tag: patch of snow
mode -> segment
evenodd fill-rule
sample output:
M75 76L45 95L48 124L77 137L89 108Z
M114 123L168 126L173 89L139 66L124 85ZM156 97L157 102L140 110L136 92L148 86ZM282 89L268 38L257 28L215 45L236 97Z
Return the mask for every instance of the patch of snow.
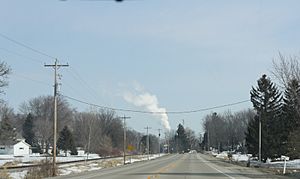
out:
M233 160L236 161L248 161L249 157L248 155L244 154L233 154L232 157Z
M60 175L68 175L72 173L73 172L66 169L60 169L59 171Z
M39 161L47 159L52 160L52 157L49 157L41 156L38 154L34 154L32 155L21 157L15 157L12 155L0 155L0 166L1 166L8 162L13 162L15 161L19 163L18 166L28 165L39 162ZM59 156L55 159L57 159L57 162L63 162L72 161L85 160L87 159L87 155L83 155L85 156L71 156L65 157ZM101 158L98 154L89 154L88 157L88 159L92 159Z
M10 173L10 177L12 177L14 179L21 179L25 178L25 174L26 175L28 171L26 170L19 172L14 172Z
M218 154L216 154L216 158L227 159L228 159L228 152L226 151L224 151Z
M59 165L59 171L60 175L68 175L72 173L78 173L86 171L90 171L99 170L104 168L107 167L107 162L115 162L115 166L122 166L123 164L123 157L117 157L119 158L102 159L104 160L96 161L89 161L81 163L75 163ZM28 162L39 161L46 158L41 156L36 155L34 156L25 157L19 158L13 158L13 160L4 160L6 161L10 161L19 160L23 162L26 161ZM147 155L144 155L140 156L127 156L127 163L132 163L140 161L148 160L148 156ZM25 178L26 173L27 175L27 169L26 171L18 172L11 172L10 175L11 175L13 179L20 179ZM59 161L71 161L78 160L80 159L85 160L86 156L84 157L74 156L71 156L67 157L57 157L57 159L62 159ZM166 154L156 154L154 155L150 155L149 157L151 160L160 157L164 156ZM91 154L90 153L89 158L101 158L96 154ZM20 165L31 165L29 164L21 163ZM14 156L12 156L6 156L6 158L10 158ZM49 160L53 159L50 157L48 157Z
M286 167L288 168L292 168L299 169L300 167L300 159L298 159L294 160L286 161ZM269 165L269 166L274 167L283 167L284 163L284 161L278 161L274 162L270 162Z
M93 167L89 169L86 171L91 171L103 169L100 167L101 168L97 167L99 168Z

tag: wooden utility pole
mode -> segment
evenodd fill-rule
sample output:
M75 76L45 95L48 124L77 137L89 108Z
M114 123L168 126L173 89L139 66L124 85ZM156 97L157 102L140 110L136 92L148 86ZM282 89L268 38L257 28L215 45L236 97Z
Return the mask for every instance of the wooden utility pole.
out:
M130 119L132 117L126 117L125 115L122 117L118 117L121 119L123 119L124 130L123 131L123 158L124 162L123 162L125 166L126 162L126 119Z
M143 128L147 130L147 150L148 160L150 160L150 159L149 153L150 155L149 151L150 151L149 147L150 149L149 144L149 135L148 130L152 128L150 127L146 126L148 127Z
M68 64L64 65L58 64L58 60L56 59L54 64L52 65L43 65L46 67L53 67L54 69L54 112L53 129L53 166L52 175L55 176L56 176L56 143L57 121L57 90L58 86L57 79L57 72L58 68L62 67L66 67L70 66Z
M259 117L259 161L261 165L261 155L262 141L262 124L261 126L262 119L261 121L262 116L260 112Z

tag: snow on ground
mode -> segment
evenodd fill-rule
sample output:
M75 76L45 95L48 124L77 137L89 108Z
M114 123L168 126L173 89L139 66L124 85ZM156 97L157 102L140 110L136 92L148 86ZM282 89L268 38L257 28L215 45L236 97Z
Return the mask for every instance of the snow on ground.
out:
M286 161L286 167L292 169L300 169L300 159L295 159L297 160ZM270 162L268 165L272 167L280 167L280 168L284 166L284 161L278 161L274 162Z
M23 170L25 171L17 172L10 173L10 177L12 177L14 179L24 179L26 174L27 174L28 171L27 170Z
M218 154L213 153L215 154L213 154L216 158L227 159L228 159L228 152L224 151Z
M14 156L10 155L0 155L0 166L1 166L6 163L9 162L13 162L15 160Z
M284 164L284 160L271 162L269 159L266 163L262 163L261 165L266 167L275 168L283 168ZM249 156L251 156L251 154L241 154L237 153L239 154L232 154L232 161L240 161L238 162L248 161ZM300 159L298 159L294 160L286 161L286 167L289 169L300 169ZM226 159L224 160L229 160L228 153L229 152L225 151L218 154L214 152L215 153L210 153L217 158ZM256 161L258 160L251 160L251 166L254 165L258 165L260 164Z
M52 157L41 156L37 155L33 154L35 155L31 155L22 157L15 157L12 155L0 155L0 166L4 165L5 164L12 163L12 162L16 165L21 166L28 165L32 164L37 163L42 160L48 159L52 160ZM87 156L85 155L83 156L70 156L66 157L60 156L56 157L57 162L64 162L71 161L86 160L87 158ZM88 159L102 158L97 154L89 154Z
M249 155L243 154L233 154L232 156L232 160L237 161L248 161L249 159Z
M78 173L86 171L99 170L103 168L115 167L123 165L123 157L119 157L117 158L109 159L105 159L97 161L90 161L85 164L70 164L60 165L59 169L60 173L60 175L68 175L72 173ZM126 159L126 163L131 163L143 161L148 160L148 156L146 155L140 155L138 156L127 156ZM154 155L150 155L149 158L151 160L160 157L164 156L166 154L162 154L160 155L156 154Z
M248 161L250 155L248 154L242 154L239 153L235 154L231 154L231 160L234 161ZM222 159L229 160L229 153L228 151L224 151L218 154L214 154L216 155L216 158L220 158Z
M62 175L68 175L72 173L78 173L86 171L100 170L100 169L119 166L123 165L123 157L120 157L116 158L107 159L92 161L88 161L81 163L77 163L65 164L59 165L59 174ZM126 159L126 163L131 163L148 160L148 156L146 155L140 155L136 156L127 156ZM13 179L21 179L25 178L26 173L27 174L28 170L25 170L21 172L11 172L10 175ZM81 160L85 160L85 158L81 157L76 157L70 156L68 157L57 157L57 159L62 159L59 161L68 161ZM44 157L37 157L37 159L35 155L35 157L26 157L21 161L31 162L39 160L44 159ZM150 161L151 160L160 157L164 156L166 154L155 154L149 156ZM90 153L89 158L89 159L94 158L99 158L99 156L95 154L91 155ZM15 160L10 158L11 162ZM7 158L8 158L12 156L7 156Z

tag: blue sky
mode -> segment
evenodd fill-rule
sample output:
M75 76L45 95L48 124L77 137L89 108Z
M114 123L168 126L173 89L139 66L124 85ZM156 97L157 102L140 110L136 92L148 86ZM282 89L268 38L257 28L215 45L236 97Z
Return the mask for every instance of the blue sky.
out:
M62 94L104 106L138 110L147 110L142 106L137 106L125 100L124 95L129 93L137 95L148 94L156 97L159 108L164 108L168 111L176 111L200 109L249 99L249 91L263 73L269 74L272 69L272 59L277 56L279 51L286 55L298 55L300 40L300 2L295 0L282 1L266 0L249 1L167 0L144 0L126 1L119 3L112 1L94 1L89 2L76 0L62 1L50 0L46 1L32 0L25 1L3 0L0 7L0 20L1 28L0 33L57 58L62 63L69 63L70 67L58 70L62 76L60 90ZM10 83L5 95L1 96L17 111L20 104L25 101L41 95L52 95L53 70L44 68L44 63L51 64L55 60L29 50L0 37L0 59L7 62L14 71L10 77ZM116 112L120 115L127 115L132 117L128 122L129 127L144 133L144 128L147 124L152 127L152 133L156 133L155 129L162 128L159 117L146 114ZM184 119L185 125L202 133L202 117L214 111L207 111L192 114L172 115L168 116L172 130ZM251 102L215 110L217 113L229 110L233 112L251 107ZM79 111L89 110L89 106L72 101L68 102Z

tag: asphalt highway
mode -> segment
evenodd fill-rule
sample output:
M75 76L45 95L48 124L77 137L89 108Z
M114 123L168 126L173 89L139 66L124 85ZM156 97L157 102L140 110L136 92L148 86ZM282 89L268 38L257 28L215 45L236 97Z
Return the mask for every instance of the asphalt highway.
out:
M195 154L182 154L170 155L157 159L145 162L140 162L128 165L112 168L99 170L88 172L84 172L77 174L71 174L71 175L55 177L57 179L63 179L67 178L78 179L99 179L97 178L106 179L214 179L212 178L221 179L228 179L257 178L261 179L266 178L283 178L285 177L273 175L259 171L253 168L243 167L219 161L220 160L201 154L193 153Z

